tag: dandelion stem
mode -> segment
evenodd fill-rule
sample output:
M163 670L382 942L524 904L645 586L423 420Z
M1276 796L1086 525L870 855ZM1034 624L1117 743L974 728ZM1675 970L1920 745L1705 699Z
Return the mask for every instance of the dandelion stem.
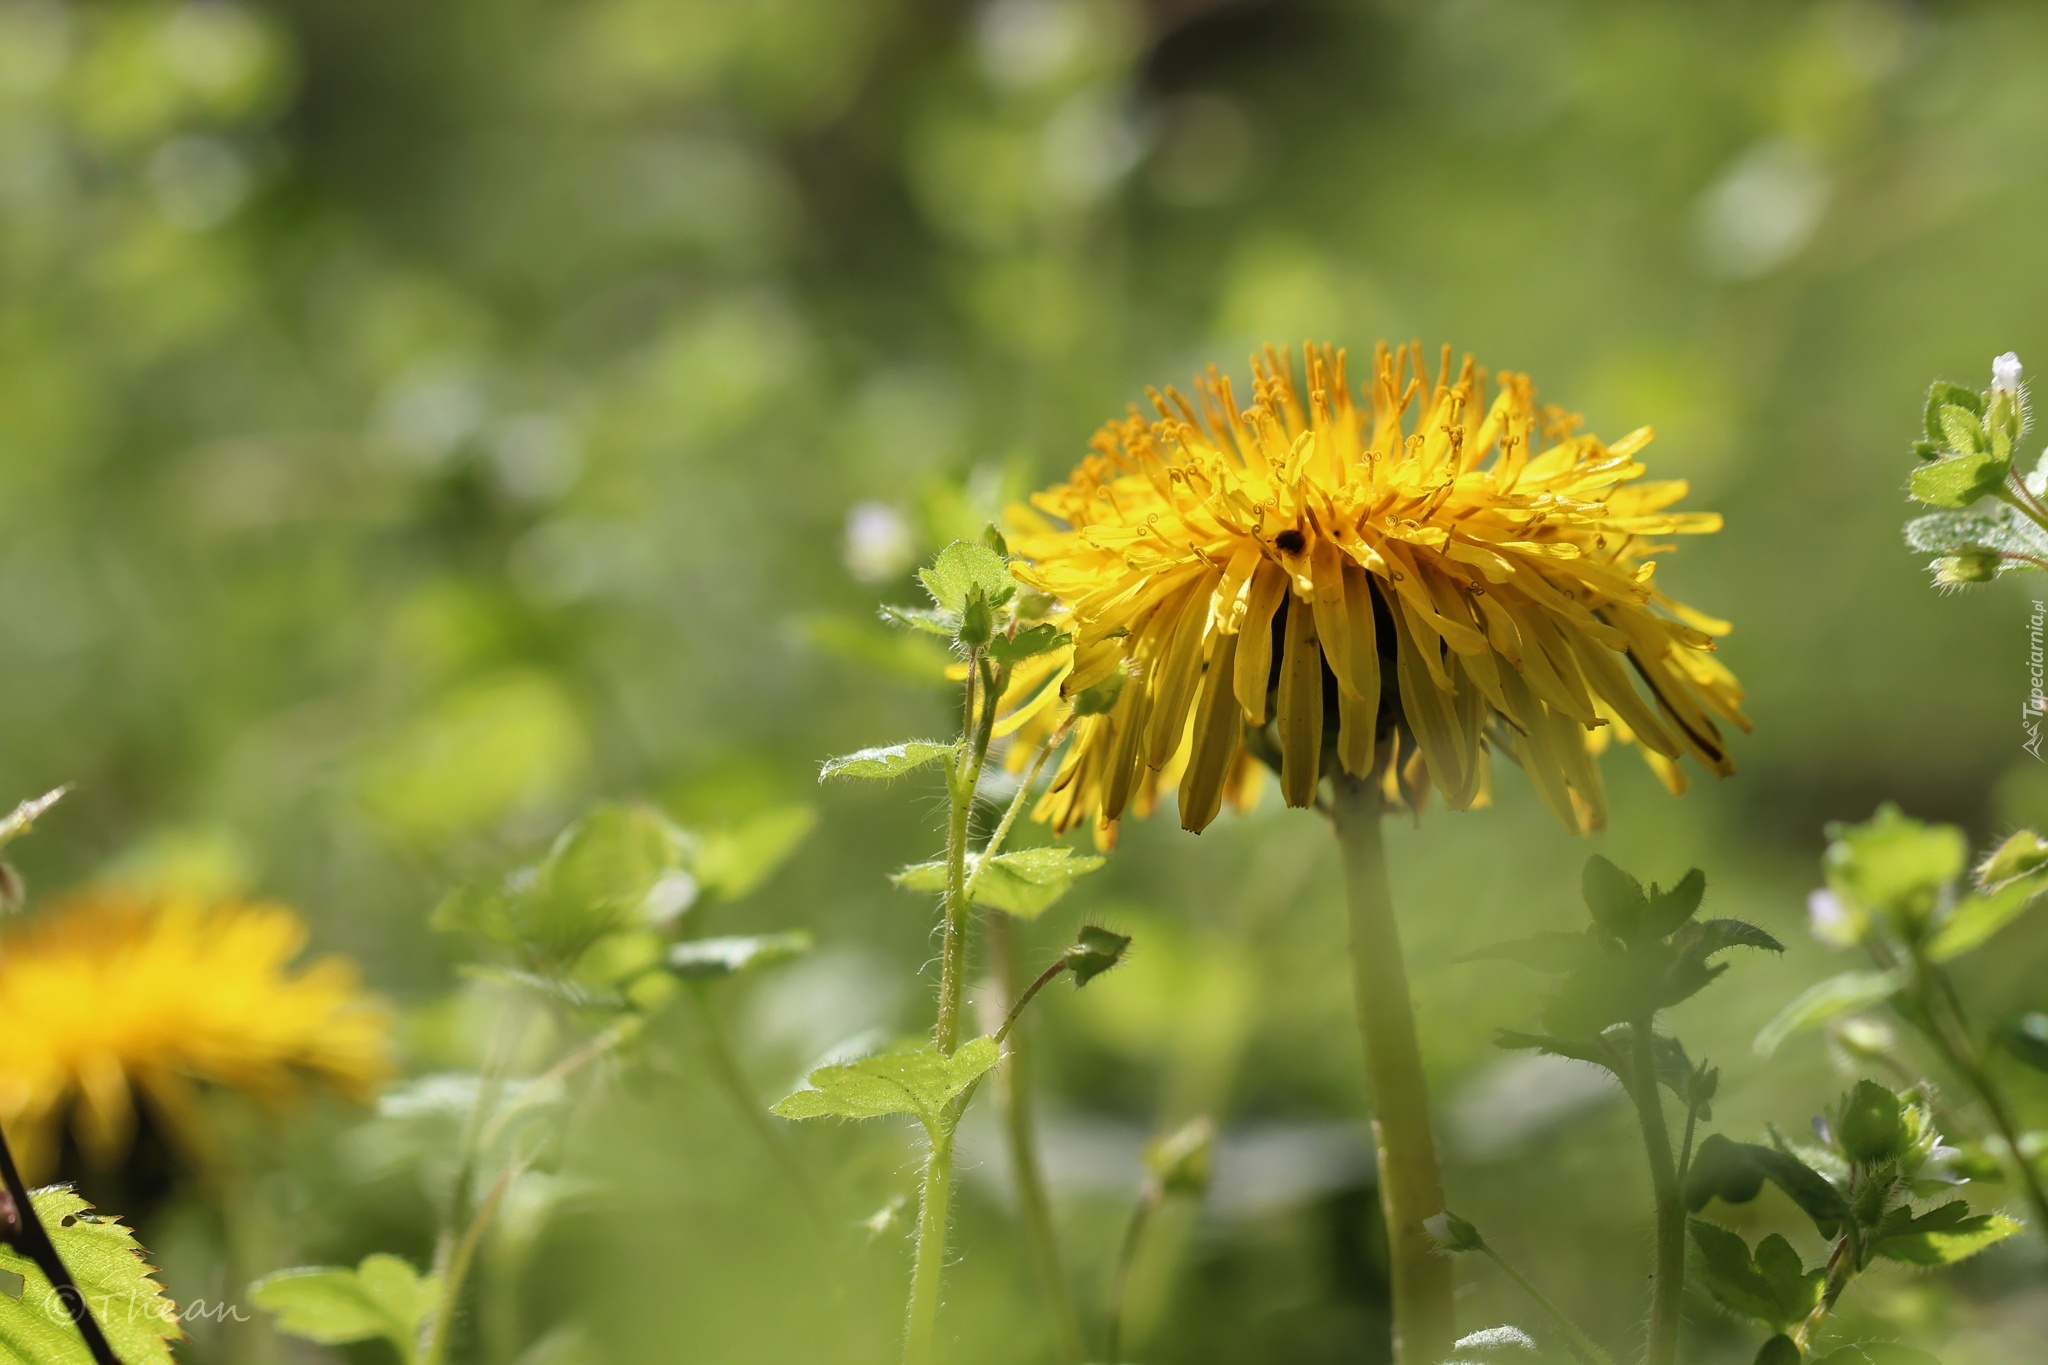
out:
M97 1365L122 1365L85 1299L62 1260L32 1204L4 1133L0 1133L0 1179L13 1206L12 1217L0 1221L5 1240L33 1262L47 1280L58 1304L75 1325Z
M1396 1365L1434 1365L1449 1353L1455 1335L1451 1260L1438 1252L1423 1223L1444 1207L1413 1008L1386 871L1382 829L1383 803L1376 784L1336 774L1333 820L1342 855L1349 908L1354 984L1371 1085L1381 1202L1387 1228L1392 1279Z
M1038 976L1019 996L997 1035L998 1043L1008 1040L1008 1054L1001 1078L1004 1116L1010 1158L1027 1244L1044 1293L1060 1360L1067 1365L1079 1365L1086 1357L1078 1313L1060 1258L1050 1205L1041 1171L1034 1117L1028 1034L1016 1028L1027 1002L1067 966L1064 957ZM1009 922L999 916L990 924L990 947L1006 990L1014 994L1020 966Z
M1648 1365L1674 1365L1682 1313L1685 1248L1685 1217L1679 1182L1656 1073L1655 1042L1651 1017L1642 1017L1631 1024L1632 1082L1628 1089L1638 1113L1651 1175L1656 1211L1654 1268L1648 1345L1645 1359Z

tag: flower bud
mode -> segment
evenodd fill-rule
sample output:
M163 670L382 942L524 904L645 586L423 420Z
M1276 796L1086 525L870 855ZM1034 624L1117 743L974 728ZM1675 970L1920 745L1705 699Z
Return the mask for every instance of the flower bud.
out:
M2032 829L2024 829L2012 835L1986 858L1976 871L1979 886L1988 891L2016 878L2039 870L2048 865L2048 841Z
M1148 1145L1145 1154L1146 1164L1163 1194L1201 1198L1211 1184L1215 1130L1213 1121L1203 1116Z
M1929 565L1936 585L1943 587L1974 585L1991 581L1996 577L2002 563L2002 557L1995 551L1979 547L1965 547L1952 554L1936 558Z

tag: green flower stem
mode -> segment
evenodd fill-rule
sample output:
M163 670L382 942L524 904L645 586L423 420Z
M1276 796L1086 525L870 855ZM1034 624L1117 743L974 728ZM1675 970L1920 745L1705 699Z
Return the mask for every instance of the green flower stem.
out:
M1630 1095L1636 1106L1650 1167L1656 1210L1654 1271L1648 1345L1645 1359L1648 1365L1674 1365L1683 1305L1685 1254L1685 1211L1656 1073L1653 1021L1647 1016L1632 1023L1630 1031L1633 1060Z
M1573 1355L1585 1365L1613 1365L1611 1357L1594 1342L1556 1305L1510 1263L1488 1244L1482 1244L1478 1249L1531 1298L1544 1313L1557 1325Z
M904 1365L928 1365L932 1355L946 1249L953 1165L952 1132L929 1134L931 1146L924 1169L914 1265L903 1356Z
M1926 1034L1945 1061L1977 1097L2006 1148L2013 1169L2030 1204L2036 1229L2048 1238L2048 1196L2035 1169L2021 1150L2018 1127L2003 1093L1991 1075L1980 1050L1976 1047L1959 999L1947 974L1915 947L1910 956L1927 1022Z
M1061 1261L1050 1206L1042 1174L1033 1111L1033 1092L1027 1032L1016 1028L1026 1003L1066 965L1063 958L1041 975L1019 996L1016 986L1020 965L1009 920L997 915L990 924L990 945L1007 993L1018 998L997 1039L1008 1043L1008 1057L1001 1074L1004 1118L1010 1158L1028 1249L1041 1283L1060 1360L1067 1365L1079 1365L1087 1358L1078 1313Z
M1423 1223L1445 1207L1431 1127L1426 1082L1416 1036L1414 1013L1386 871L1382 828L1383 804L1376 784L1337 774L1332 816L1342 855L1349 908L1354 983L1371 1084L1381 1200L1390 1244L1396 1365L1435 1365L1450 1352L1455 1334L1451 1259L1439 1253Z
M427 1339L420 1355L421 1365L444 1365L452 1336L452 1325L468 1273L485 1232L511 1186L526 1168L525 1160L515 1160L504 1169L477 1207L439 1272L442 1278L439 1301L427 1327Z
M1121 1360L1122 1333L1131 1278L1139 1250L1150 1221L1163 1199L1163 1191L1156 1181L1148 1179L1133 1214L1120 1247L1114 1272L1107 1318L1104 1365L1118 1365Z
M1792 1340L1803 1354L1810 1350L1813 1338L1856 1273L1859 1259L1856 1228L1852 1222L1847 1232L1838 1241L1827 1263L1823 1294L1818 1304L1789 1334Z
M703 983L694 983L687 991L697 1007L705 1048L714 1073L733 1104L753 1130L759 1143L771 1153L812 1224L821 1236L829 1234L830 1226L822 1201L812 1180L790 1147L785 1134L769 1121L769 1114L753 1090L708 997L708 991Z
M993 667L978 649L970 653L963 702L962 752L947 768L950 809L945 857L947 876L943 913L940 986L933 1040L939 1051L950 1056L958 1046L969 962L968 945L972 921L967 865L972 812L995 721L996 705L1007 681L1007 670ZM941 1119L941 1131L929 1132L930 1148L921 1184L919 1221L903 1356L904 1365L926 1365L931 1358L946 1250L953 1169L953 1132L963 1105L953 1105Z

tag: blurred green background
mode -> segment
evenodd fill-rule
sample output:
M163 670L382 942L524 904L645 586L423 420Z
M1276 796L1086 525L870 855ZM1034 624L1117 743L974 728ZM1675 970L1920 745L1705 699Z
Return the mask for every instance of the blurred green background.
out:
M1650 878L1705 866L1715 911L1756 919L1795 945L1784 961L1742 964L1678 1022L1724 1068L1723 1128L1802 1123L1837 1082L1811 1037L1764 1068L1747 1041L1778 1004L1830 965L1801 924L1825 824L1890 799L1986 836L2048 811L2048 774L2021 752L2029 592L2010 585L1941 600L1899 538L1908 442L1930 377L1980 383L1996 350L2048 361L2048 256L2027 248L2048 208L2048 11L2032 3L1596 3L1592 0L663 0L0 4L0 791L79 785L21 859L42 892L128 861L195 867L293 901L405 1009L414 1071L460 1060L452 944L425 929L426 910L457 877L525 855L594 797L644 794L699 822L815 799L823 821L787 871L709 928L812 927L820 952L726 1001L765 1102L847 1034L927 1019L930 909L882 877L933 846L939 805L921 789L816 792L821 756L943 727L948 694L870 608L912 596L912 562L1071 464L1097 423L1214 359L1236 370L1259 342L1450 340L1615 434L1653 422L1652 472L1685 478L1728 525L1659 567L1666 588L1737 625L1723 652L1752 697L1740 776L1672 801L1620 754L1613 828L1591 845ZM1201 1111L1223 1122L1224 1161L1208 1208L1175 1214L1141 1271L1132 1355L1183 1363L1375 1360L1384 1324L1332 854L1319 821L1268 808L1195 839L1158 820L1032 933L1048 954L1087 916L1137 934L1130 968L1043 1012L1049 1154L1077 1282L1097 1301L1149 1132ZM829 1270L744 1127L708 1086L687 1018L662 1020L641 1080L588 1104L550 1217L493 1264L478 1360L587 1349L600 1361L888 1360L906 1257L894 1233ZM1397 832L1392 849L1459 1207L1615 1343L1635 1329L1648 1236L1647 1177L1615 1094L1491 1050L1491 1030L1529 1021L1535 981L1453 956L1513 932L1571 925L1583 856L1504 770L1496 808ZM295 1126L252 1188L253 1271L392 1248L423 1257L433 1221L419 1178L365 1156L355 1114ZM1043 1361L1048 1346L988 1123L977 1129L945 1330L957 1361ZM1888 1273L1856 1298L1875 1330L1942 1344L1950 1365L2021 1358L2048 1318L2031 1245L1939 1281ZM794 1134L852 1222L913 1187L909 1134L875 1125ZM150 1226L175 1294L233 1295L218 1256L173 1200ZM2024 927L1970 987L1987 1009L2047 1002ZM1470 1326L1529 1316L1491 1271L1467 1266ZM1698 1331L1745 1361L1754 1339L1700 1307ZM190 1359L227 1358L200 1325Z

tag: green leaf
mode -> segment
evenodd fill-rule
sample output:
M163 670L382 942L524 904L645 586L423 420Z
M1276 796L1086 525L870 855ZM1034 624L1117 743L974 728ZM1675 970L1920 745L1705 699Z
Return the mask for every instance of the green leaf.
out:
M384 1253L373 1253L352 1270L346 1267L318 1267L284 1270L262 1278L250 1287L256 1304L277 1316L279 1330L324 1345L339 1345L380 1338L392 1342L402 1361L412 1362L419 1330L438 1299L438 1280L421 1276L407 1260Z
M1997 490L2004 483L2011 461L1988 454L1968 454L1940 459L1917 467L1911 477L1910 488L1913 498L1932 506L1953 509L1965 508Z
M899 776L952 755L957 750L953 743L914 740L870 748L828 760L820 769L820 781L843 777L866 779L887 779Z
M754 892L774 874L809 834L816 824L817 810L810 805L796 804L775 807L733 824L703 831L688 862L689 870L703 891L722 901L738 900Z
M1776 1184L1811 1218L1823 1236L1833 1237L1850 1211L1843 1194L1821 1174L1789 1154L1767 1146L1734 1142L1719 1134L1711 1134L1700 1144L1687 1175L1685 1195L1688 1208L1696 1213L1715 1197L1730 1203L1745 1203L1756 1198L1766 1180Z
M966 541L955 541L940 552L932 566L919 572L920 580L940 608L955 613L964 612L970 600L977 597L990 606L1000 606L1013 595L1017 585L1010 575L1006 560L987 546Z
M788 1119L803 1119L831 1116L859 1119L909 1113L935 1137L941 1132L946 1107L1000 1061L1000 1052L994 1039L982 1036L963 1045L948 1057L927 1042L905 1045L846 1064L821 1067L807 1077L805 1086L773 1106L773 1112Z
M1495 1033L1494 1046L1509 1050L1533 1050L1598 1066L1614 1075L1625 1089L1633 1084L1627 1070L1632 1052L1631 1025L1610 1026L1596 1037L1572 1039L1500 1029ZM1712 1117L1708 1104L1718 1083L1718 1071L1696 1072L1680 1040L1669 1035L1653 1033L1656 1079L1682 1102L1693 1103L1696 1089L1703 1119Z
M1130 936L1118 934L1095 925L1082 925L1074 943L1062 954L1077 990L1121 962L1131 942Z
M1462 955L1453 960L1460 962L1495 960L1513 962L1544 973L1560 974L1577 970L1586 965L1599 948L1585 933L1546 932L1489 946Z
M677 976L692 980L711 980L722 979L751 969L773 965L795 958L809 951L813 944L812 935L803 930L758 935L714 937L683 941L671 948L667 957L668 966Z
M560 835L536 871L532 884L510 898L509 915L522 941L557 959L571 959L611 930L663 918L658 889L665 879L682 872L687 839L666 816L648 805L607 804L596 807Z
M1954 403L1944 403L1936 415L1940 439L1944 440L1948 448L1960 455L1967 456L1986 452L1988 448L1982 415L1982 406L1974 408Z
M1819 1302L1824 1285L1825 1269L1805 1270L1795 1249L1780 1235L1772 1234L1759 1243L1754 1254L1741 1236L1706 1222L1692 1220L1688 1227L1698 1252L1698 1270L1702 1281L1718 1302L1731 1311L1775 1329L1789 1328L1804 1319Z
M1981 415L1986 407L1982 392L1948 381L1936 381L1930 388L1926 401L1924 425L1927 436L1934 441L1947 441L1942 414L1943 407L1956 406L1973 415Z
M1946 961L1978 947L2013 921L2048 887L2048 872L2037 872L2031 875L2008 880L1992 891L1975 893L1963 897L1943 919L1926 944L1926 952L1934 961Z
M1772 936L1756 926L1732 919L1684 923L1671 937L1670 960L1654 1002L1660 1009L1675 1006L1699 992L1725 969L1725 965L1710 964L1711 957L1735 947L1747 947L1782 953L1782 945Z
M1623 939L1634 938L1648 902L1639 881L1597 853L1589 858L1582 875L1582 892L1585 902L1595 921L1610 934Z
M1060 648L1069 642L1070 637L1051 623L1040 623L1017 631L1012 635L997 634L989 643L989 652L999 664L1013 665Z
M1903 1153L1909 1139L1899 1097L1888 1088L1868 1080L1859 1081L1842 1103L1833 1126L1836 1138L1845 1154L1853 1161L1875 1164L1897 1159Z
M989 861L974 885L974 902L1025 919L1034 919L1067 893L1075 879L1100 868L1107 860L1100 855L1080 853L1065 846L1053 845L1001 853ZM945 891L947 871L944 862L932 861L907 867L892 876L892 883L904 890L938 893ZM966 872L972 880L979 863L977 855L970 855Z
M114 1218L94 1215L91 1205L67 1186L53 1186L31 1192L31 1202L67 1271L124 1365L172 1365L168 1342L182 1337L176 1309L157 1282L130 1230ZM0 1294L0 1361L10 1365L91 1365L92 1357L66 1306L34 1263L11 1246L0 1246L0 1270L21 1277L21 1291L15 1296Z
M1846 972L1816 983L1791 1001L1760 1030L1752 1048L1758 1056L1769 1057L1792 1035L1823 1023L1840 1015L1872 1007L1891 998L1904 984L1899 976L1889 972Z
M2048 869L2048 840L2032 829L2022 829L2009 837L1981 863L1976 872L1977 883L1982 890L1990 891L2011 880Z
M1458 1253L1483 1249L1484 1239L1474 1224L1446 1210L1424 1220L1424 1226L1440 1250L1449 1253Z
M1889 1259L1922 1266L1939 1266L1955 1263L2022 1231L2020 1223L2001 1214L1969 1214L1966 1202L1956 1200L1916 1217L1905 1209L1892 1209L1876 1234L1875 1253ZM1907 1215L1896 1222L1893 1215Z
M1828 831L1831 842L1822 860L1829 885L1837 893L1869 909L1884 913L1902 933L1916 941L1937 906L1942 889L1963 872L1969 851L1962 831L1952 826L1932 825L1904 816L1895 804L1885 803L1870 820L1858 825L1831 824Z
M1705 874L1700 868L1689 870L1674 887L1667 891L1653 884L1648 893L1641 928L1644 937L1663 938L1673 934L1696 914L1702 901L1706 884Z
M952 638L960 628L960 613L934 608L915 608L886 604L879 609L879 615L884 621L920 633Z

